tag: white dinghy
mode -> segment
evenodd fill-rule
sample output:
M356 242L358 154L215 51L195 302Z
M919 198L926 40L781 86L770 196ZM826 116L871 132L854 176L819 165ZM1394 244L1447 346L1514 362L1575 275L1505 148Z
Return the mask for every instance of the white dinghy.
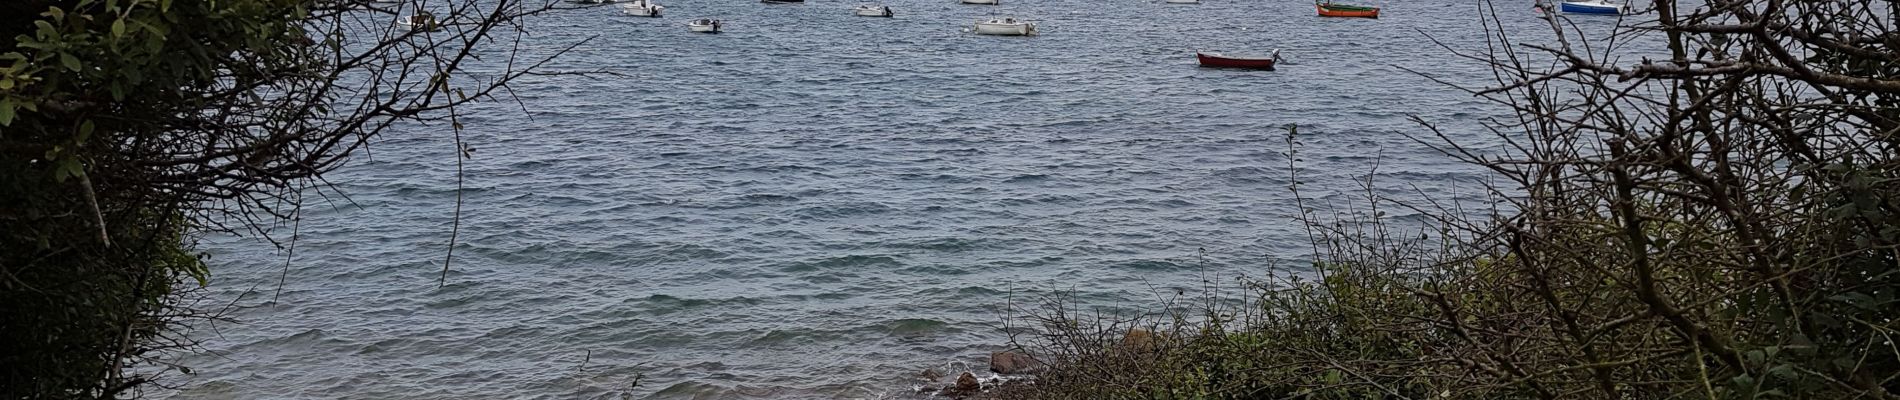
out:
M688 22L689 31L703 33L720 33L722 25L720 21L715 19L699 19Z
M1036 26L1033 22L1026 20L1021 20L1011 17L991 18L986 21L977 22L974 26L973 31L978 34L987 35L1021 36L1035 35L1037 31Z
M883 5L865 4L867 5L860 5L854 8L854 13L856 16L871 17L893 17L894 15L890 7Z
M1000 4L1000 0L959 0L963 4L991 5L996 5Z
M399 25L405 27L414 32L435 32L443 30L443 25L433 14L426 12L421 12L416 14L406 16L396 22Z
M664 7L650 0L635 0L632 2L623 4L620 6L623 13L630 16L651 17L660 17Z

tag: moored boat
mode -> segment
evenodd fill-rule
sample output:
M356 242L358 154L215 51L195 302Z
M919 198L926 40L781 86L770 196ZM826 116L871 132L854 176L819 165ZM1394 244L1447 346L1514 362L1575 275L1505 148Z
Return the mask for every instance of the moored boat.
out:
M688 23L689 30L693 32L706 33L720 33L723 24L718 20L714 19L696 19Z
M632 2L620 5L623 14L634 16L649 17L661 17L664 7L650 0L635 0Z
M1165 3L1174 4L1199 4L1202 2L1199 0L1164 0Z
M996 5L1000 4L1000 0L959 0L963 4L991 5Z
M1315 2L1318 15L1322 17L1340 17L1371 18L1375 19L1379 17L1380 8L1376 7L1358 6L1334 3L1329 0L1324 0Z
M854 14L858 16L871 17L893 17L894 14L890 7L882 5L865 4L867 5L860 5L854 8Z
M1035 35L1037 26L1032 22L1027 20L1019 20L1012 17L992 18L986 21L977 22L974 26L973 31L978 34L987 35L1021 36Z
M434 32L443 30L443 25L430 13L422 12L417 14L407 16L397 22L398 24L406 27L412 31L419 32Z
M1605 0L1583 0L1581 1L1562 1L1559 7L1562 12L1568 14L1613 15L1623 15L1629 13L1629 7L1625 4L1615 3Z
M761 3L774 4L802 4L805 0L761 0Z
M1196 53L1200 66L1218 68L1239 68L1269 70L1274 70L1277 62L1280 58L1279 51L1276 49L1267 56L1262 57L1256 56L1241 56L1225 55L1220 53L1200 52Z

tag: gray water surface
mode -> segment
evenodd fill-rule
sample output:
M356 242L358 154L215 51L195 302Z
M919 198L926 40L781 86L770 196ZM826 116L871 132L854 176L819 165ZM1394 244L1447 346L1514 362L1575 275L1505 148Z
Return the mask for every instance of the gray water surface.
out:
M1328 202L1350 202L1352 178L1377 170L1387 195L1459 198L1479 192L1482 175L1402 136L1424 132L1405 118L1415 114L1439 124L1456 139L1485 142L1479 120L1505 110L1398 68L1479 86L1492 78L1484 65L1448 56L1425 35L1470 52L1485 48L1476 5L1454 0L1387 2L1385 19L1319 19L1307 1L1209 0L1197 6L1126 0L1004 0L1003 6L966 6L950 0L893 0L896 19L853 17L851 1L816 0L800 5L767 5L741 0L671 0L660 20L622 16L612 7L567 11L533 20L534 45L544 49L600 35L551 67L557 71L607 68L627 76L531 77L513 87L528 111L511 102L486 104L467 118L464 139L477 150L467 166L461 229L446 287L437 288L455 204L455 148L444 126L416 126L388 135L332 179L344 195L306 208L292 257L254 239L212 238L213 298L243 306L229 323L199 332L209 351L180 360L197 374L176 378L178 398L594 398L874 398L904 395L922 368L980 362L1008 338L999 330L1006 303L1051 290L1073 290L1092 303L1149 307L1157 291L1198 290L1204 276L1255 274L1305 254L1305 236L1294 221L1283 125L1299 124L1307 195ZM1278 47L1289 60L1275 72L1197 68L1196 49L1263 54ZM991 13L1043 20L1039 37L981 37L959 31ZM1500 7L1508 29L1525 38L1544 37L1527 4ZM698 16L724 18L727 34L689 34L683 23ZM270 303L280 273L287 273L279 303Z

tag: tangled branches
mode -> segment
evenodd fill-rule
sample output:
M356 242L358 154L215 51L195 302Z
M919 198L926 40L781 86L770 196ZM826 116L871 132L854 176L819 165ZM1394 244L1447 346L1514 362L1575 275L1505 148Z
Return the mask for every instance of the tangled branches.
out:
M251 233L281 243L272 227L298 219L307 194L321 194L324 178L384 133L442 134L460 145L460 109L472 102L502 100L510 82L537 71L565 48L530 57L520 46L525 19L557 8L546 0L412 0L404 2L281 0L183 1L161 0L25 0L0 6L0 88L0 250L0 333L0 398L107 397L150 383L152 377L121 374L164 348L190 345L163 333L182 316L199 314L180 310L178 284L194 280L202 286L208 273L191 239L206 232Z
M1498 85L1462 89L1514 111L1515 118L1487 123L1502 148L1467 148L1422 118L1417 142L1493 172L1507 183L1490 191L1505 207L1485 218L1431 205L1408 205L1368 194L1366 201L1437 216L1433 224L1414 234L1395 234L1393 222L1376 215L1302 219L1316 238L1315 279L1268 278L1244 313L1212 308L1204 320L1240 319L1173 340L1152 354L1166 361L1096 369L1138 374L1190 372L1195 379L1150 380L1108 391L1061 372L1050 375L1035 397L1408 398L1900 398L1900 299L1900 98L1900 37L1895 2L1867 0L1714 0L1698 7L1662 0L1606 40L1657 43L1665 53L1632 63L1619 62L1622 47L1586 40L1581 21L1550 17L1554 44L1520 44L1495 23L1497 15L1484 5L1490 52L1459 55L1492 65ZM1078 364L1105 359L1051 345L1050 358Z

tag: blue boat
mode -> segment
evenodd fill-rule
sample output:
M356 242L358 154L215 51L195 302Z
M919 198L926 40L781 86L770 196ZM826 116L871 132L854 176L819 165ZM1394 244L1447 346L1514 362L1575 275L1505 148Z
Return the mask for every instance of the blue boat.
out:
M1622 4L1611 3L1607 1L1586 0L1584 1L1562 1L1560 7L1561 11L1568 14L1622 15L1627 13L1628 9L1626 5Z

